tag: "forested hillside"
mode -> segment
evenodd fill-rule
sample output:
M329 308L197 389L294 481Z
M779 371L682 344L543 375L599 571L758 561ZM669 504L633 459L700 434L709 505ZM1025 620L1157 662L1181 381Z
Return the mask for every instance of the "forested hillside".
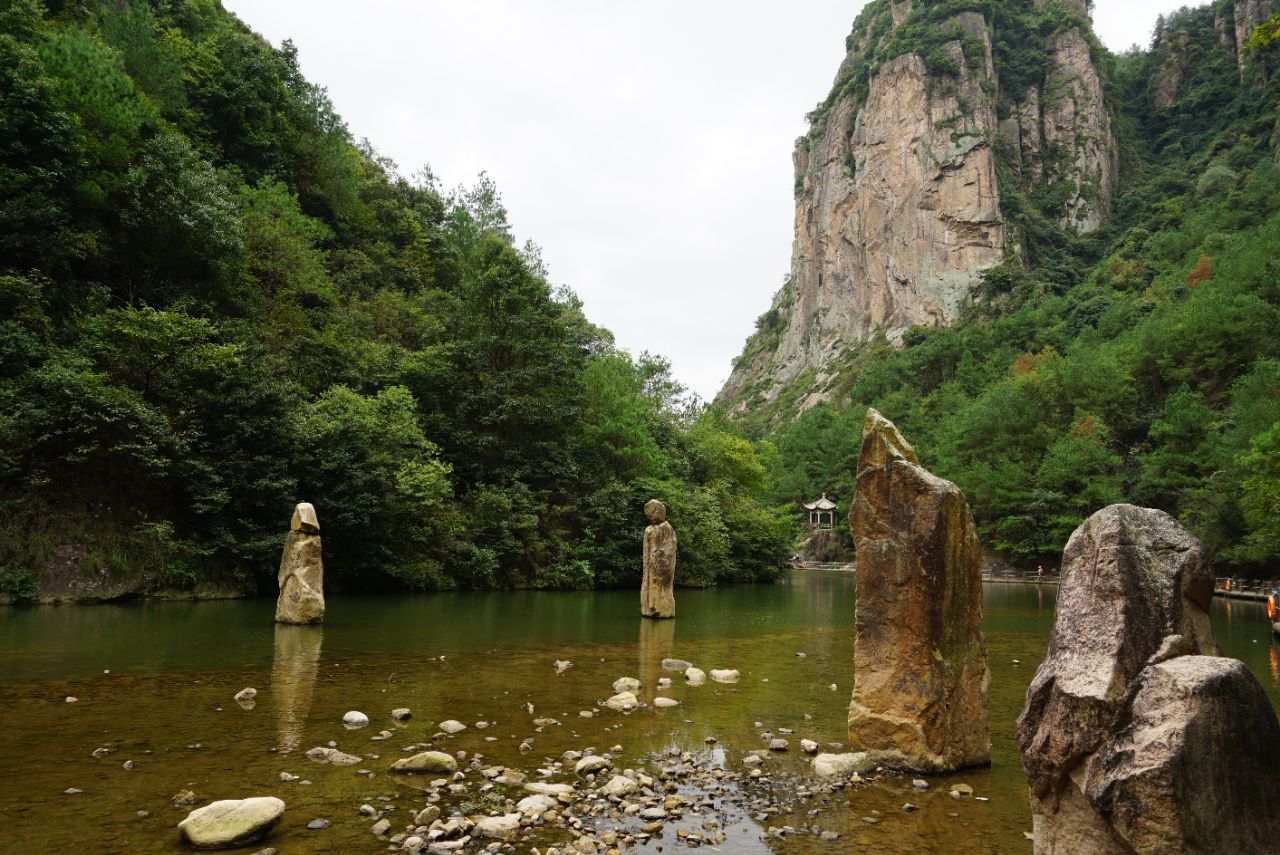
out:
M320 86L302 78L292 46L275 49L212 0L0 1L0 591L31 598L48 590L130 592L209 585L273 590L280 547L294 502L313 501L323 526L327 583L338 588L626 585L638 583L643 500L665 499L680 539L679 582L693 584L769 577L790 548L792 517L764 506L768 444L756 447L684 393L660 357L624 353L586 319L572 293L552 288L535 246L516 247L496 187L483 176L470 188L445 192L428 170L406 177L367 143L355 141Z
M827 400L794 417L813 380L812 372L766 407L748 408L739 418L758 436L770 436L779 448L769 472L776 502L810 499L824 489L848 508L864 408L872 405L897 422L932 470L959 483L969 497L984 543L1020 563L1054 562L1071 531L1090 513L1111 502L1126 501L1167 510L1182 519L1212 550L1221 571L1274 575L1280 568L1280 84L1279 18L1245 33L1238 58L1229 1L1178 12L1160 21L1151 48L1115 56L1093 43L1094 63L1100 66L1121 158L1117 191L1098 229L1080 234L1055 220L1064 189L1051 182L1027 185L1015 153L998 137L993 144L1007 240L1005 261L987 271L961 318L949 327L912 327L898 348L881 336L849 352L830 372ZM1055 30L1042 28L1006 50L1003 62L1024 62L1034 84L1036 50ZM1009 2L943 4L1009 16L1009 9L1032 4ZM1017 92L1000 92L1005 116L1017 113ZM778 325L767 312L757 339Z

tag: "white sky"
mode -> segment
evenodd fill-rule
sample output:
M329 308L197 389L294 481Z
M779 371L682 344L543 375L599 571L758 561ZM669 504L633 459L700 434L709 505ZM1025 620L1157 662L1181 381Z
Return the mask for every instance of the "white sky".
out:
M541 246L554 283L568 285L583 298L589 318L613 331L621 348L667 355L677 378L705 398L712 398L789 268L793 217L792 145L805 128L804 114L826 95L844 52L843 41L864 2L828 0L762 3L739 0L652 0L628 4L587 0L223 0L224 5L274 44L293 38L306 77L325 86L356 138L367 137L407 175L428 164L447 187L470 182L485 169L501 189L519 243L530 238ZM1097 0L1093 17L1101 40L1113 50L1148 42L1157 15L1184 4L1186 0Z

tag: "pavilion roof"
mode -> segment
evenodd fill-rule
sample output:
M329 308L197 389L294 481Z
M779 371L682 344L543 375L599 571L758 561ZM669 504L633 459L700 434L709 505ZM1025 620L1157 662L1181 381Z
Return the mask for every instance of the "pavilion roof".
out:
M803 507L809 510L832 510L836 508L837 504L826 497L824 492L820 498L811 503L803 503Z

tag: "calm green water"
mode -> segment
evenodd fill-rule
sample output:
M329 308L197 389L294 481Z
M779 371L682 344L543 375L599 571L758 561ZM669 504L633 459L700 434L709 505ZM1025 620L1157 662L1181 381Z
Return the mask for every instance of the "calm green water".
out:
M762 747L761 730L794 729L791 741L843 742L852 675L853 577L798 571L784 584L677 593L679 616L672 622L641 621L635 592L451 594L331 599L324 628L275 627L271 601L0 609L0 852L26 853L92 848L102 852L181 852L174 826L186 813L168 804L175 792L192 789L201 800L275 794L289 804L285 819L266 842L286 853L386 851L356 808L384 796L396 830L421 803L412 781L387 777L385 769L407 744L430 739L437 720L490 721L488 729L471 728L445 745L531 773L568 749L624 747L619 768L646 766L654 753L678 746L739 771L742 752ZM768 823L810 824L844 834L835 844L804 835L763 842L755 820L737 822L719 851L1026 852L1030 820L1012 731L1026 688L1042 658L1052 620L1055 588L1030 585L987 585L985 623L991 663L992 767L938 782L927 794L912 791L909 779L888 776L867 787L839 793L811 820L801 810ZM680 707L579 717L611 694L614 678L635 675L645 684L640 699L650 701L663 656L685 658L704 668L738 668L743 678L735 685L674 686ZM1257 603L1215 602L1213 627L1226 654L1246 660L1279 706L1280 658ZM807 768L799 750L769 762L773 784L752 784L753 792L782 795ZM300 753L329 741L368 760L358 767L317 766ZM951 780L969 782L986 802L948 798ZM340 717L353 708L369 714L371 727L347 732ZM242 710L231 697L246 685L261 691L254 709ZM393 726L388 712L403 705L415 711L407 725ZM551 716L563 724L536 732L532 719ZM327 830L308 831L305 824L316 817L333 821ZM283 770L308 779L311 785L280 782ZM369 741L383 727L397 732L390 741ZM575 667L557 676L555 659L570 659ZM683 847L670 835L647 846ZM521 755L517 746L530 736L535 750ZM921 806L916 813L901 812L905 800ZM567 842L552 832L545 842Z

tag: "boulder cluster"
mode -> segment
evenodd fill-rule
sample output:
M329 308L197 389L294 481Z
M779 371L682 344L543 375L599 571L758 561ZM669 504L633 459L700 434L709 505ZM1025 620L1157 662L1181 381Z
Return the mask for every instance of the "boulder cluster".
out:
M1118 503L1097 512L1073 533L1064 553L1056 616L1047 655L1030 687L1016 733L1030 790L1036 853L1265 852L1280 846L1280 726L1262 687L1242 661L1219 656L1208 616L1214 581L1200 542L1165 512Z

